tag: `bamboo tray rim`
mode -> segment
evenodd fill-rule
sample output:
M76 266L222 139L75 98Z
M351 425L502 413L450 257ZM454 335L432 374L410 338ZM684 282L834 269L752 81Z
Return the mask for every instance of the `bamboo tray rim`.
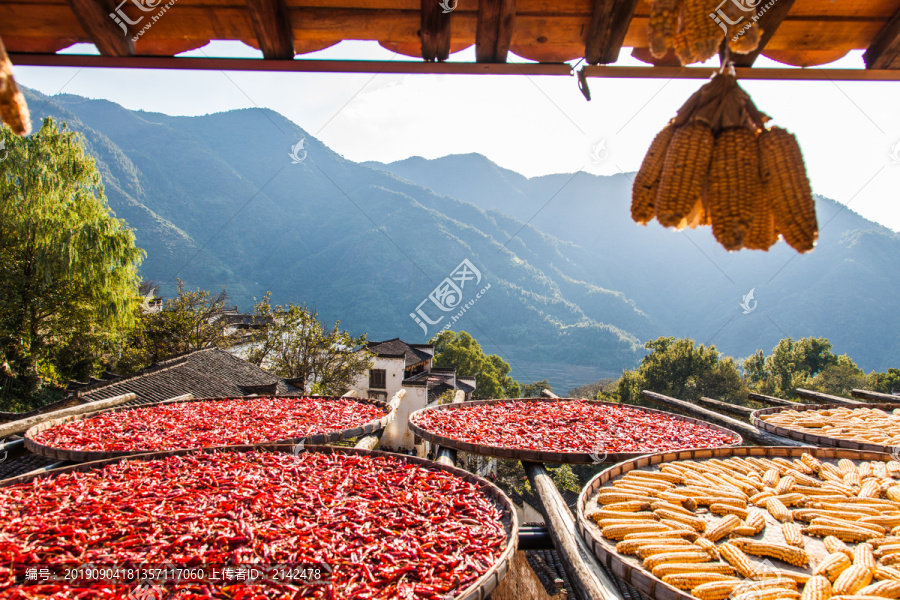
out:
M556 402L577 401L600 405L629 408L649 413L660 414L680 420L706 426L714 430L732 435L738 440L721 448L737 447L743 444L743 439L740 434L721 426L698 419L647 407L576 398L519 398L515 399L498 399L471 401L427 407L413 412L409 415L408 425L415 435L434 444L459 451L505 459L513 459L530 462L568 464L591 464L614 463L653 453L653 451L635 452L605 453L604 460L596 460L597 453L563 452L531 450L476 444L430 432L413 422L416 416L427 411L440 410L453 410L473 405L527 402Z
M689 592L677 589L651 574L642 567L634 565L622 558L615 550L615 542L602 537L597 526L586 515L587 506L597 491L606 483L630 471L679 460L699 460L737 456L799 458L804 452L821 459L833 459L848 458L854 460L873 460L884 461L891 460L891 455L882 452L862 451L838 448L812 448L788 446L744 446L740 447L705 449L694 449L662 452L643 456L611 466L592 478L584 487L577 501L576 528L596 558L615 575L655 600L697 600Z
M87 419L101 414L123 412L172 404L213 402L229 400L271 398L275 399L284 398L343 399L374 405L386 411L383 416L352 428L339 431L278 440L267 440L259 443L274 444L308 444L323 444L357 437L369 434L384 428L396 418L397 408L391 408L388 402L374 399L339 396L296 394L284 394L282 395L254 395L166 400L138 405L124 405L91 413L66 416L34 425L25 432L24 436L26 449L35 454L57 460L77 462L85 462L124 457L152 452L152 449L109 451L79 450L61 448L44 445L34 440L33 436L40 432L67 423Z
M895 448L900 449L900 445L894 446L850 440L804 432L794 429L768 423L759 417L791 410L799 412L828 409L878 409L890 411L900 407L900 402L894 403L867 403L858 405L832 404L807 404L794 407L773 407L755 410L750 416L753 425L766 431L785 437L817 445L823 447L833 447L860 451L893 453Z
M481 477L459 468L423 458L374 450L338 447L325 445L307 445L301 452L369 456L386 456L435 470L445 471L477 486L503 513L502 521L506 534L506 547L492 566L477 580L454 596L454 600L485 600L508 573L517 548L519 523L515 507L510 498L497 486ZM296 447L289 444L263 443L257 444L210 447L145 453L81 463L45 472L22 475L0 481L0 488L29 482L35 479L54 477L63 473L92 471L123 460L134 460L147 461L174 456L183 456L200 453L234 452L241 453L256 451L294 453Z

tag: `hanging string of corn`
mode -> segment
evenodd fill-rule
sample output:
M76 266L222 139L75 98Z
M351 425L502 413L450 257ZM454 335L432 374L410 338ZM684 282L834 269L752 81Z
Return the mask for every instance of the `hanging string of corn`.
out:
M0 123L6 123L18 136L27 135L31 130L31 126L28 109L23 95L19 89L13 77L12 64L6 52L1 38L0 40Z
M653 56L659 58L665 55L669 48L673 48L683 65L705 61L718 53L723 40L727 37L730 51L740 53L751 53L758 47L762 30L758 24L757 7L747 7L735 0L723 3L719 0L652 0L651 5L649 31L650 50Z
M781 235L790 246L801 253L813 250L818 234L815 207L801 152L795 137L784 129L767 125L770 118L757 109L750 97L738 84L733 69L723 69L691 96L653 141L633 184L632 219L643 225L655 218L665 227L684 228L711 224L716 240L729 250L750 249L768 250Z

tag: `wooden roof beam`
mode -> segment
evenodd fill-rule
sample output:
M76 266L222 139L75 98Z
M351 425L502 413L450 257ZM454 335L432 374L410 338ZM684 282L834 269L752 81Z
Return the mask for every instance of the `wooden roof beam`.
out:
M128 18L120 11L121 3L117 6L115 0L68 0L69 5L81 25L102 56L126 57L135 55L134 43L131 38L134 33L129 26Z
M898 10L876 36L864 54L864 60L867 69L900 69L900 10Z
M750 53L744 54L738 54L732 53L731 57L736 67L751 67L757 58L772 38L780 25L784 21L795 0L778 0L759 17L759 20L755 26L761 27L762 32L757 49Z
M511 42L516 12L516 0L479 0L479 6L476 33L476 61L482 63L505 63Z
M638 0L594 0L594 4L590 26L585 39L585 59L590 64L607 64L615 62L623 45L626 33L633 16Z
M450 18L453 10L444 9L444 5L436 0L421 0L421 24L419 33L421 40L422 57L427 62L443 62L450 56L451 24Z
M285 0L246 0L247 6L254 29L259 47L265 59L272 59L290 60L294 58L295 50L292 27Z

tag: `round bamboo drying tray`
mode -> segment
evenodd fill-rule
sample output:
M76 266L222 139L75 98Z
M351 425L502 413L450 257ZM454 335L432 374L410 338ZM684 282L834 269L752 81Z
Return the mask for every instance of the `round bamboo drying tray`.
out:
M517 548L519 523L513 503L501 490L491 483L467 471L418 457L391 454L379 451L328 446L308 445L302 451L335 454L358 455L391 456L435 470L448 472L477 486L504 514L503 525L506 532L506 546L497 561L489 568L487 572L465 589L453 596L453 600L485 600L510 570L511 563ZM266 451L294 453L294 446L287 444L257 444L251 445L229 446L136 454L129 455L125 460L151 460L172 456L182 456L195 453ZM61 473L76 472L88 472L122 460L122 458L110 458L101 460L83 463L32 475L23 475L0 482L0 487L5 487L38 479L52 478Z
M578 400L592 404L620 407L624 405L600 401L566 398L522 398L475 401L442 405L421 409L412 413L409 419L409 428L418 436L434 444L459 451L505 459L512 459L531 462L581 464L616 463L647 454L649 452L635 452L605 453L603 459L598 462L596 453L561 452L541 451L476 444L433 433L414 424L415 416L426 411L441 410L453 410L474 405L525 402L554 402ZM735 443L725 447L740 446L743 442L742 436L726 428L697 419L663 411L637 406L627 405L628 408L654 414L661 414L677 420L703 425L712 429L732 435L737 439Z
M25 447L32 453L58 460L77 462L95 461L147 453L153 450L93 451L72 450L44 445L35 441L32 437L37 433L56 426L89 418L100 413L92 413L83 415L73 415L41 423L29 429L25 434ZM368 435L384 428L393 421L396 415L396 407L381 417L354 428L310 436L263 442L271 444L286 443L323 444ZM136 406L121 406L104 412L121 412L139 409L151 408L155 406L193 402L212 402L242 398L243 397L218 397L171 401L164 401ZM344 398L353 401L375 405L385 410L389 409L388 402L365 398ZM278 395L277 398L302 398L335 399L340 397L334 396L295 395ZM254 398L258 396L245 396L244 398Z
M833 404L820 404L816 405L805 405L793 407L776 407L757 410L751 414L751 421L756 427L775 434L824 447L835 447L861 451L880 452L892 453L892 447L880 444L862 442L808 433L768 423L760 418L762 416L792 410L800 412L825 409L852 409L857 407L852 406ZM900 407L900 403L864 403L857 408L880 409L889 412Z
M664 463L682 460L700 461L711 458L748 457L772 458L779 457L790 459L798 458L804 453L808 453L821 460L835 461L845 458L855 461L890 461L893 457L881 452L865 452L833 448L773 447L733 447L728 448L683 450L646 455L608 468L590 480L581 493L577 503L577 529L596 557L613 573L643 593L656 600L697 600L690 593L667 584L644 569L638 557L621 555L615 550L616 542L603 537L597 524L587 516L588 510L596 507L596 496L601 489L630 471L638 469L647 470ZM828 554L821 539L804 534L805 548L814 564ZM762 539L767 542L784 543L779 523L763 509L767 524ZM778 562L779 569L810 573L812 569L804 569ZM696 515L707 519L715 515ZM759 562L763 561L758 557L750 557Z

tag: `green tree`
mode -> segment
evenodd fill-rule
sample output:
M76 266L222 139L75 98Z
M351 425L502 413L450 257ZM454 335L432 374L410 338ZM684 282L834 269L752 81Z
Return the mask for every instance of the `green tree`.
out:
M827 368L838 365L838 357L831 352L832 345L827 339L809 337L795 341L791 338L782 339L772 350L772 354L764 358L763 351L758 351L743 361L743 367L750 385L759 392L769 395L786 398L793 397L795 389L799 387L811 388L817 385L812 381L816 375Z
M93 160L85 151L79 135L47 118L39 132L27 138L18 138L4 125L0 133L7 154L0 166L0 349L27 394L33 394L44 381L91 374L100 368L104 351L115 344L134 324L138 269L144 253L135 246L135 237L124 221L115 218L106 201L99 173Z
M526 398L536 398L542 396L542 391L546 389L552 392L552 388L548 379L537 381L530 383L520 383L520 389L521 397Z
M433 337L429 342L435 345L435 357L433 363L435 367L456 367L458 377L476 377L476 389L472 396L480 399L520 397L520 386L509 374L512 367L497 355L486 355L480 345L471 335L464 331L457 333L446 329Z
M737 367L731 357L721 357L714 346L696 345L694 341L686 338L662 337L647 342L644 347L652 352L644 357L638 369L624 372L619 381L617 390L619 401L638 404L642 403L640 392L644 389L690 401L706 395L727 400L742 400L745 395Z
M894 368L889 368L887 372L871 374L869 385L873 391L889 394L896 390L900 390L900 369Z
M850 397L850 389L866 389L869 385L870 378L846 355L842 355L837 358L837 363L826 367L814 376L811 382L811 389L834 395Z
M301 378L319 394L339 394L345 392L358 376L371 368L375 356L366 349L353 350L366 345L366 335L354 337L339 328L338 320L330 331L319 321L317 312L292 304L272 307L268 293L255 307L255 315L258 321L267 325L255 335L247 357L249 361L270 371L276 375L287 378Z

